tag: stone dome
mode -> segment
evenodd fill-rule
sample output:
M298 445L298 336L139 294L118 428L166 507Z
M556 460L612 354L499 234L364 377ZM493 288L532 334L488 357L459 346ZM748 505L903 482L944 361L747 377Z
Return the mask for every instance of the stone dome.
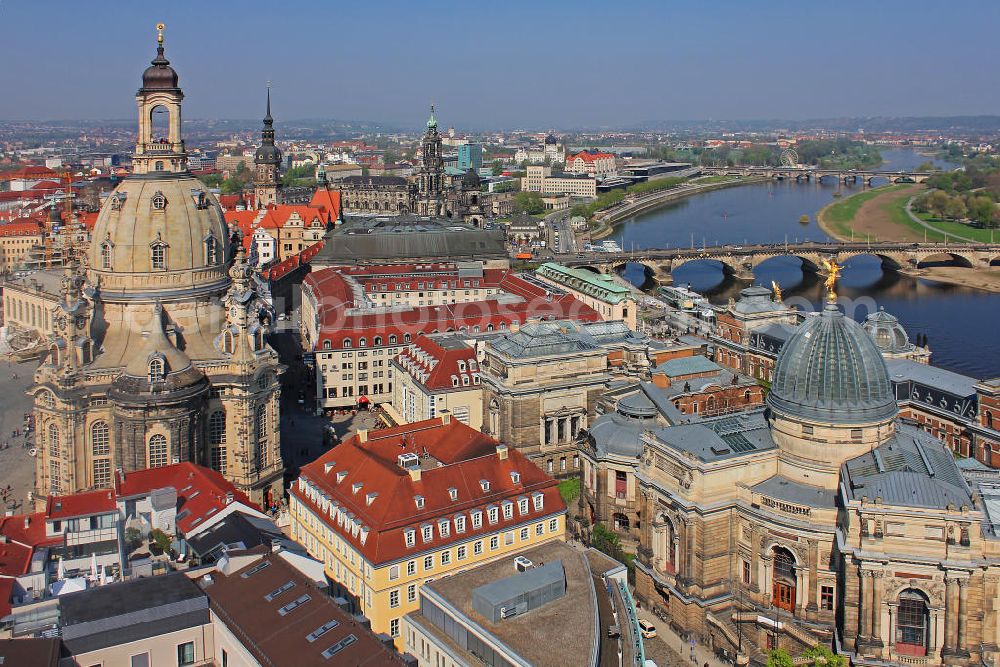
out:
M113 298L115 294L147 295L150 300L171 298L171 293L188 297L224 290L229 281L226 270L227 227L217 200L198 179L186 172L176 173L134 175L122 181L102 207L94 227L89 254L91 282L100 289L103 296Z
M144 71L142 80L143 82L142 88L147 91L154 90L170 90L177 89L179 80L177 72L171 67L169 61L165 58L163 45L160 45L157 50L157 56L151 61L151 65Z
M544 142L547 145L556 145L557 141L556 137L551 134L550 134L545 137Z
M772 386L766 402L773 411L789 418L821 424L866 424L894 418L898 411L884 359L872 339L860 325L844 315L834 303L828 303L822 313L806 320L784 345L775 364Z
M890 354L901 353L913 350L914 346L910 341L905 330L897 318L880 308L877 312L871 314L866 318L863 327L881 352Z

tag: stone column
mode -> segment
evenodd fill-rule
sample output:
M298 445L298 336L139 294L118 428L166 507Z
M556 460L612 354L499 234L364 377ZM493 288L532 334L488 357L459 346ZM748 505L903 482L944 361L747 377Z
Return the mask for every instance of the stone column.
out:
M944 643L942 649L942 653L949 653L953 651L954 647L954 637L952 629L954 625L955 605L953 599L955 584L955 578L951 575L946 573L945 582L946 586L945 597L944 624Z
M882 644L881 623L882 601L882 581L884 573L879 571L871 571L872 585L872 591L870 599L871 613L871 621L872 631L871 638L873 642Z
M758 539L759 531L756 527L752 527L750 536L751 546L751 576L749 584L749 588L750 592L755 593L759 592L760 588L759 584L763 581L759 571L759 550L753 547Z
M959 599L957 625L957 640L956 651L963 652L967 650L967 624L968 602L968 590L969 578L961 578L957 580Z
M866 590L867 578L867 572L859 568L858 577L858 639L859 643L866 640L870 635L870 626L871 616L866 604L870 606L871 602L867 600L869 594Z
M814 539L808 540L809 578L810 579L807 591L806 608L810 611L816 611L818 608L817 600L818 592L818 561L819 557L818 550L818 541Z

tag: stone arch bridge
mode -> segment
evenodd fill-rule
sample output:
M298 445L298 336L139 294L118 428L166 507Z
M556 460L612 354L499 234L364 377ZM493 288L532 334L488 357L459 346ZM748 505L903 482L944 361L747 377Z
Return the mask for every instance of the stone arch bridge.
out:
M556 260L565 265L588 268L603 273L609 273L620 269L627 263L642 264L648 273L661 284L671 284L673 271L684 264L695 261L714 261L720 263L724 272L742 280L752 281L754 268L775 257L794 257L800 260L804 271L825 274L824 261L834 260L841 264L854 257L865 255L877 257L885 270L914 273L924 264L942 262L975 269L984 269L1000 265L1000 244L888 243L802 243L746 246L724 246L683 249L651 249L617 253L591 253L557 256Z
M749 166L745 167L703 167L702 173L709 175L761 176L777 180L818 181L827 178L849 183L863 182L870 186L876 178L883 178L892 183L922 183L935 174L941 172L933 171L924 172L914 171L865 170L824 169L815 167L792 167Z

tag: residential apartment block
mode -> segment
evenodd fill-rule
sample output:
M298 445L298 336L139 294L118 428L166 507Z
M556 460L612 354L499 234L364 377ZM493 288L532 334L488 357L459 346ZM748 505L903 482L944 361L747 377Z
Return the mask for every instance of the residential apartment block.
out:
M519 452L445 414L439 418L372 432L361 431L304 468L290 490L291 535L306 546L312 556L325 562L327 575L336 583L335 593L348 598L356 611L370 619L373 632L387 633L402 647L401 617L418 608L418 591L426 582L524 551L539 544L564 539L566 507L553 480Z

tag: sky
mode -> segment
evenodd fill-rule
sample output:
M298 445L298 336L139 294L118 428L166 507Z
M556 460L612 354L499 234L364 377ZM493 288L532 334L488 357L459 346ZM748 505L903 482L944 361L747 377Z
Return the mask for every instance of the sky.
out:
M275 121L311 118L372 121L417 128L434 102L442 125L478 129L627 127L646 120L799 119L844 117L1000 114L1000 2L956 0L717 1L545 0L442 1L314 0L116 1L0 0L0 119L122 119L134 116L134 94L155 48L155 23L164 21L166 54L179 73L187 118L260 119L266 82L271 79Z

